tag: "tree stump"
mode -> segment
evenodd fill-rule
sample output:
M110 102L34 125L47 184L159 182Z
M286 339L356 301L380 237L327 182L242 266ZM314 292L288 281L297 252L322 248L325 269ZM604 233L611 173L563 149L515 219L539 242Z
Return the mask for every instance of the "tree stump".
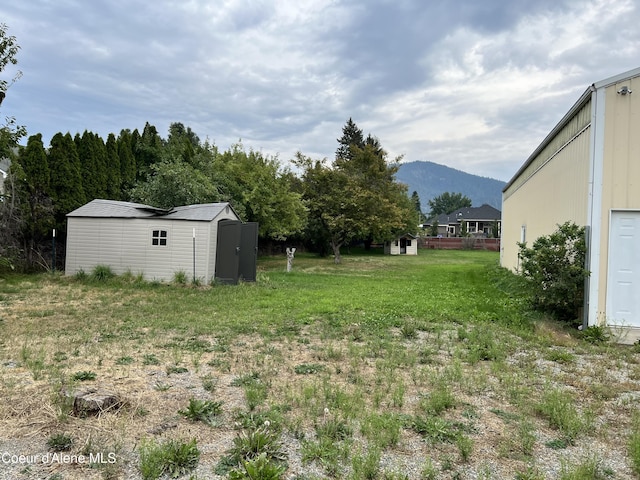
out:
M73 415L79 417L97 416L106 411L115 410L121 407L123 403L117 395L111 392L101 391L94 389L91 389L73 394Z
M296 249L297 248L288 248L290 247L286 248L287 260L287 272L291 272L292 270L294 256Z

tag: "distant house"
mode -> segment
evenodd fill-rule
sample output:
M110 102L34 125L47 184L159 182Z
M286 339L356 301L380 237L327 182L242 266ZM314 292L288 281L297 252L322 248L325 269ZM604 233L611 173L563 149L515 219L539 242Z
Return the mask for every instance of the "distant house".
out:
M477 207L467 207L459 209L449 214L443 214L431 219L421 227L426 230L430 230L437 221L438 227L438 235L444 237L456 237L461 235L465 232L471 236L480 237L499 237L501 226L501 211L487 204ZM497 227L498 231L494 232Z
M587 228L587 252L586 267L591 273L585 284L585 304L583 322L584 326L605 325L619 328L626 336L620 340L632 342L640 337L640 199L638 184L640 172L640 67L594 83L588 87L576 102L528 158L503 190L504 225L501 258L501 265L516 271L519 267L518 242L525 242L529 245L539 237L551 234L560 224L570 221Z
M148 280L172 281L176 272L183 271L189 279L193 276L201 281L208 282L214 279L223 283L237 283L238 279L255 280L255 268L257 252L257 223L243 224L229 203L216 203L182 206L167 210L136 203L97 199L67 214L67 241L65 271L68 276L83 270L89 274L96 265L108 265L117 275L129 271L134 274L140 273Z
M418 255L418 240L416 236L411 234L404 234L390 242L385 242L384 247L384 253L392 255Z

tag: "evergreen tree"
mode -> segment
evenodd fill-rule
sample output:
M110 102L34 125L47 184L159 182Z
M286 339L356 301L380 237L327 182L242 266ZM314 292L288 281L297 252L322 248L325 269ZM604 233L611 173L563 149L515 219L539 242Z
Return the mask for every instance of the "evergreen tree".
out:
M50 178L47 157L42 140L41 134L29 136L26 148L21 151L18 157L19 168L16 169L19 181L23 184L23 188L18 189L24 196L19 200L20 210L20 216L22 220L22 238L27 268L33 268L39 255L38 248L40 241L48 235L50 229L54 227L54 220L52 203L49 196Z
M142 135L135 142L133 146L134 155L136 159L136 163L138 170L138 179L144 179L151 171L151 166L162 161L163 148L164 144L155 127L146 122Z
M421 208L421 204L420 199L418 193L414 190L411 196L411 201L419 217L419 223L422 223L423 219L423 214Z
M100 190L101 188L98 169L96 161L92 135L87 130L81 135L76 133L74 141L80 161L81 169L82 184L87 202L97 198L101 198Z
M349 119L343 128L343 136L337 140L339 145L336 154L336 161L349 161L352 157L352 147L363 148L365 144L362 130L358 128L351 118Z
M132 133L128 130L123 129L120 134L117 140L117 151L120 163L121 193L121 198L127 198L127 192L134 184L136 177L136 166L135 157L133 156L132 141L133 140Z
M105 146L106 156L106 198L115 200L119 200L121 197L121 170L120 159L118 154L116 137L112 132L107 136L107 141Z
M65 214L86 203L79 166L79 160L75 144L70 134L57 133L51 140L48 155L48 162L50 173L50 195L53 202L56 228L61 231L66 230Z

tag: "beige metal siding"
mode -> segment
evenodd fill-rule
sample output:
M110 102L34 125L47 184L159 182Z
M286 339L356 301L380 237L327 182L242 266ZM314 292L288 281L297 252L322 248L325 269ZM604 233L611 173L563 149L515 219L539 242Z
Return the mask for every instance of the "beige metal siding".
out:
M598 293L599 312L605 312L607 289L610 215L612 210L640 210L640 78L636 77L617 83L606 88L605 101L606 105L604 135L602 205L602 226L600 240L600 287ZM621 95L616 92L623 86L627 86L634 94Z
M554 231L557 225L570 220L580 225L586 225L588 208L589 154L590 143L589 126L585 124L590 109L587 104L576 115L540 153L503 194L502 219L502 238L501 265L516 271L518 267L518 244L521 240L523 228L526 232L526 241L529 246L538 237L549 234Z

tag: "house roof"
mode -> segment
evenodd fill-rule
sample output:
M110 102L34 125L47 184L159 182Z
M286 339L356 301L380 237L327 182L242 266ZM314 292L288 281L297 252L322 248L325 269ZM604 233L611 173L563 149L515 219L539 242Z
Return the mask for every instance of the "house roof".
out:
M176 220L207 221L211 221L227 208L234 210L228 202L219 203L199 204L176 207L172 209L162 209L138 203L99 199L95 199L90 202L67 214L67 217L115 218L156 218L161 217L165 219Z
M479 207L467 207L456 210L448 214L442 214L437 217L438 224L442 225L458 223L460 219L467 221L495 221L501 219L501 211L487 204L484 204ZM429 220L428 225L432 224L434 219L433 218Z
M536 158L542 151L568 123L582 107L584 107L591 99L592 93L601 88L605 88L625 80L640 76L640 67L632 70L610 77L594 83L588 87L577 101L545 138L542 142L527 159L516 173L504 187L502 191L506 192L516 180Z

